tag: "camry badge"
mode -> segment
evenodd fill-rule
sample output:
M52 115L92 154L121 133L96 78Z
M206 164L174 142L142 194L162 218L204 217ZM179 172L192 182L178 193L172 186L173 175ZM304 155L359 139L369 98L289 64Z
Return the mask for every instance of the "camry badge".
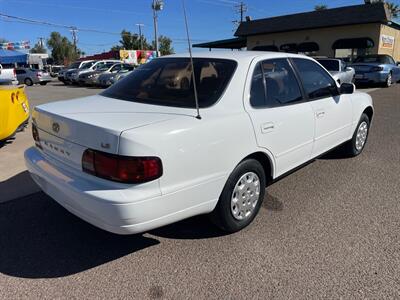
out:
M60 129L60 125L56 122L55 121L52 125L52 128L53 132L58 133Z

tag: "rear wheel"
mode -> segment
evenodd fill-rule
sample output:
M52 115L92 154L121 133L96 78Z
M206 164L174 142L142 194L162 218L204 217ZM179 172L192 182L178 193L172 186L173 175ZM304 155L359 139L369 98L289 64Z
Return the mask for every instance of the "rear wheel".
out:
M393 82L392 81L392 73L390 72L387 78L385 83L385 87L389 87L391 86Z
M344 149L347 155L353 157L354 157L360 154L363 150L366 144L368 137L370 125L370 121L368 116L364 113L363 113L358 124L351 140L350 140L344 144Z
M211 219L218 227L227 232L233 233L242 229L249 225L253 221L259 210L265 194L265 174L263 168L259 162L253 159L249 159L240 163L235 169L229 177L220 196L217 206L211 215Z
M32 86L33 85L33 81L29 78L26 78L24 81L24 83L28 86Z

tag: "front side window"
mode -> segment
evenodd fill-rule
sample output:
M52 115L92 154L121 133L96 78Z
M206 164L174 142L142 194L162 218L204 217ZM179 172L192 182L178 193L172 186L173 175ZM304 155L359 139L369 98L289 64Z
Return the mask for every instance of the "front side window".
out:
M316 63L309 59L293 58L292 60L296 66L305 90L310 100L329 97L334 96L337 91L336 84L332 77L322 68Z
M302 94L295 75L290 65L286 59L273 59L261 62L256 68L254 72L252 81L250 102L253 107L274 107L297 102L303 99Z
M195 104L191 66L189 58L159 58L142 65L124 79L118 82L102 93L103 96L123 100L148 104L193 108ZM222 95L234 73L237 63L231 60L207 58L194 58L194 71L199 102L199 106L203 108L213 105Z

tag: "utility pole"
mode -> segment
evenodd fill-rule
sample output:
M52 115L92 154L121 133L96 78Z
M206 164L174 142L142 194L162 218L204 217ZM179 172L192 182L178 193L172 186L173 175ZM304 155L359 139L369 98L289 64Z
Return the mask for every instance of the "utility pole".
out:
M241 2L237 5L236 6L235 4L236 12L240 14L240 22L241 24L244 20L244 13L247 12L247 5L243 2Z
M75 53L77 53L77 33L78 31L76 27L74 25L73 28L72 26L70 30L71 32L73 41L74 49Z
M135 24L139 27L139 34L140 44L141 50L145 50L143 48L143 41L142 28L144 25L145 24L139 23Z

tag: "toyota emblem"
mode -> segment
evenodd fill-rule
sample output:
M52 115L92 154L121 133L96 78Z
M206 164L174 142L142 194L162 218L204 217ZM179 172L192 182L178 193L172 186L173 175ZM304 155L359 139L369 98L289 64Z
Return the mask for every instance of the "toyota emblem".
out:
M53 132L58 133L60 129L60 125L56 122L55 121L52 125L52 128Z

